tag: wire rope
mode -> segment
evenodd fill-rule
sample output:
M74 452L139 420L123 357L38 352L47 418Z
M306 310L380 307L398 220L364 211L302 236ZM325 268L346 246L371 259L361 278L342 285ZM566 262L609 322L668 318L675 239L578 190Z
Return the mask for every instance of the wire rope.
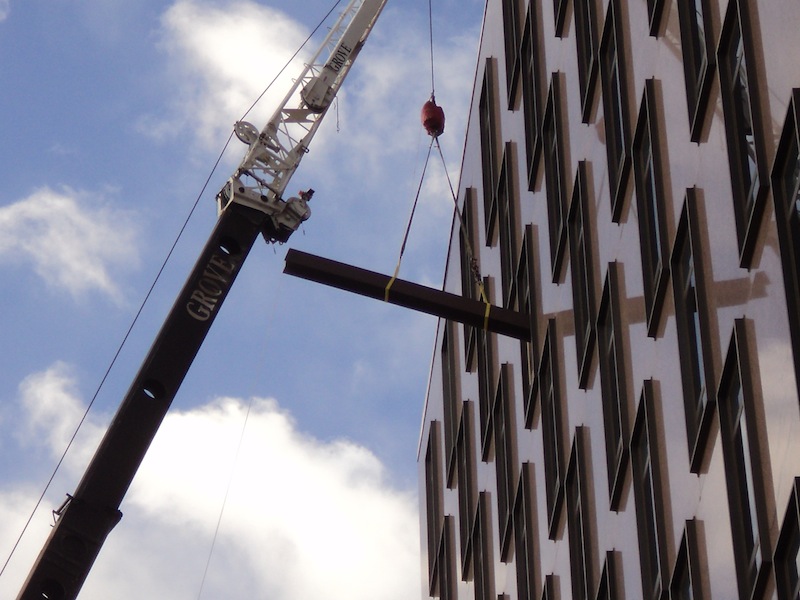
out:
M431 72L431 98L435 98L435 83L434 60L434 38L433 27L432 4L432 0L428 0L429 31L430 54Z
M488 305L489 302L486 296L482 278L480 272L477 261L463 216L458 206L458 200L448 171L446 161L437 137L435 143L440 156L445 174L454 204L455 212L460 225L460 230L464 241L473 278L478 287L482 302Z
M66 446L12 547L3 565L0 569L1 578L17 550L35 515L42 503L86 419L108 378L165 269L199 204L234 135L232 131L229 135L214 163L204 183L157 272L146 294L123 337L92 396L77 426L71 436ZM308 43L341 2L341 0L336 0L331 8L245 112L242 116L242 120L249 114L277 80Z

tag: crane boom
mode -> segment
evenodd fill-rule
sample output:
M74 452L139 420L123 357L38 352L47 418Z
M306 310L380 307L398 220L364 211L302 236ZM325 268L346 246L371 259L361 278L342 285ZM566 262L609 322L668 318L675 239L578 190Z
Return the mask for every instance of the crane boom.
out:
M235 124L236 135L249 146L244 159L217 196L219 216L215 227L151 347L74 493L56 510L56 522L16 600L75 600L110 531L121 520L120 504L250 250L261 233L269 243L285 242L310 214L307 204L310 192L284 201L282 195L387 0L351 0L266 126L260 131L245 121Z

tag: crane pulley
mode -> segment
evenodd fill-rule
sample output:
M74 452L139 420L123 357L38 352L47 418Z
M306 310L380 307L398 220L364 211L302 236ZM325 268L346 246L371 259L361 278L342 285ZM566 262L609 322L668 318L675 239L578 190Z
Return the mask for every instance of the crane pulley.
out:
M352 0L336 22L315 54L305 66L268 122L260 131L253 124L243 121L236 123L234 128L237 138L248 145L248 150L235 172L217 196L218 210L222 213L232 202L248 206L268 215L263 234L268 242L284 242L311 215L306 199L301 196L286 201L282 198L289 180L298 167L327 111L344 81L383 8L387 0Z

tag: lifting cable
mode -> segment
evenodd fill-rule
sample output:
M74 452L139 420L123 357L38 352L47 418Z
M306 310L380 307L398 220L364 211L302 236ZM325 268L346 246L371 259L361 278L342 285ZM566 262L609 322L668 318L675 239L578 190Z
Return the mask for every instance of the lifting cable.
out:
M444 156L438 139L444 129L444 112L435 104L435 72L432 0L428 0L431 92L430 99L423 108L423 124L431 137L431 143L428 150L414 201L404 236L394 273L385 287L384 301L388 301L391 288L398 275L413 219L419 199L432 148L434 143L442 160L442 164L451 194L469 264L472 278L477 286L481 302L485 303L484 330L488 330L488 322L491 306L488 300L478 263L464 219L458 205L458 199L451 181Z
M29 515L0 570L1 578L19 546L44 498L53 482L88 415L98 397L152 294L200 202L234 135L233 129L224 144L198 194L152 282L93 394L81 418ZM334 11L342 0L336 0L331 8L245 112L242 119L247 116L308 43ZM55 519L58 512L54 509L53 514Z

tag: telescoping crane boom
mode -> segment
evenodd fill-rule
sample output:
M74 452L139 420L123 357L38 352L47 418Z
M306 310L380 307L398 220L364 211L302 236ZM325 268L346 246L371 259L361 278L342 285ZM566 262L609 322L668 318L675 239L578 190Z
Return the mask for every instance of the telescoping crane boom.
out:
M234 124L237 137L248 145L244 159L217 196L219 218L208 240L75 491L56 512L56 522L16 600L75 600L108 534L122 517L119 507L153 439L243 263L260 233L270 243L285 242L311 214L308 205L311 191L283 200L286 188L387 0L351 0L262 131L244 121Z

